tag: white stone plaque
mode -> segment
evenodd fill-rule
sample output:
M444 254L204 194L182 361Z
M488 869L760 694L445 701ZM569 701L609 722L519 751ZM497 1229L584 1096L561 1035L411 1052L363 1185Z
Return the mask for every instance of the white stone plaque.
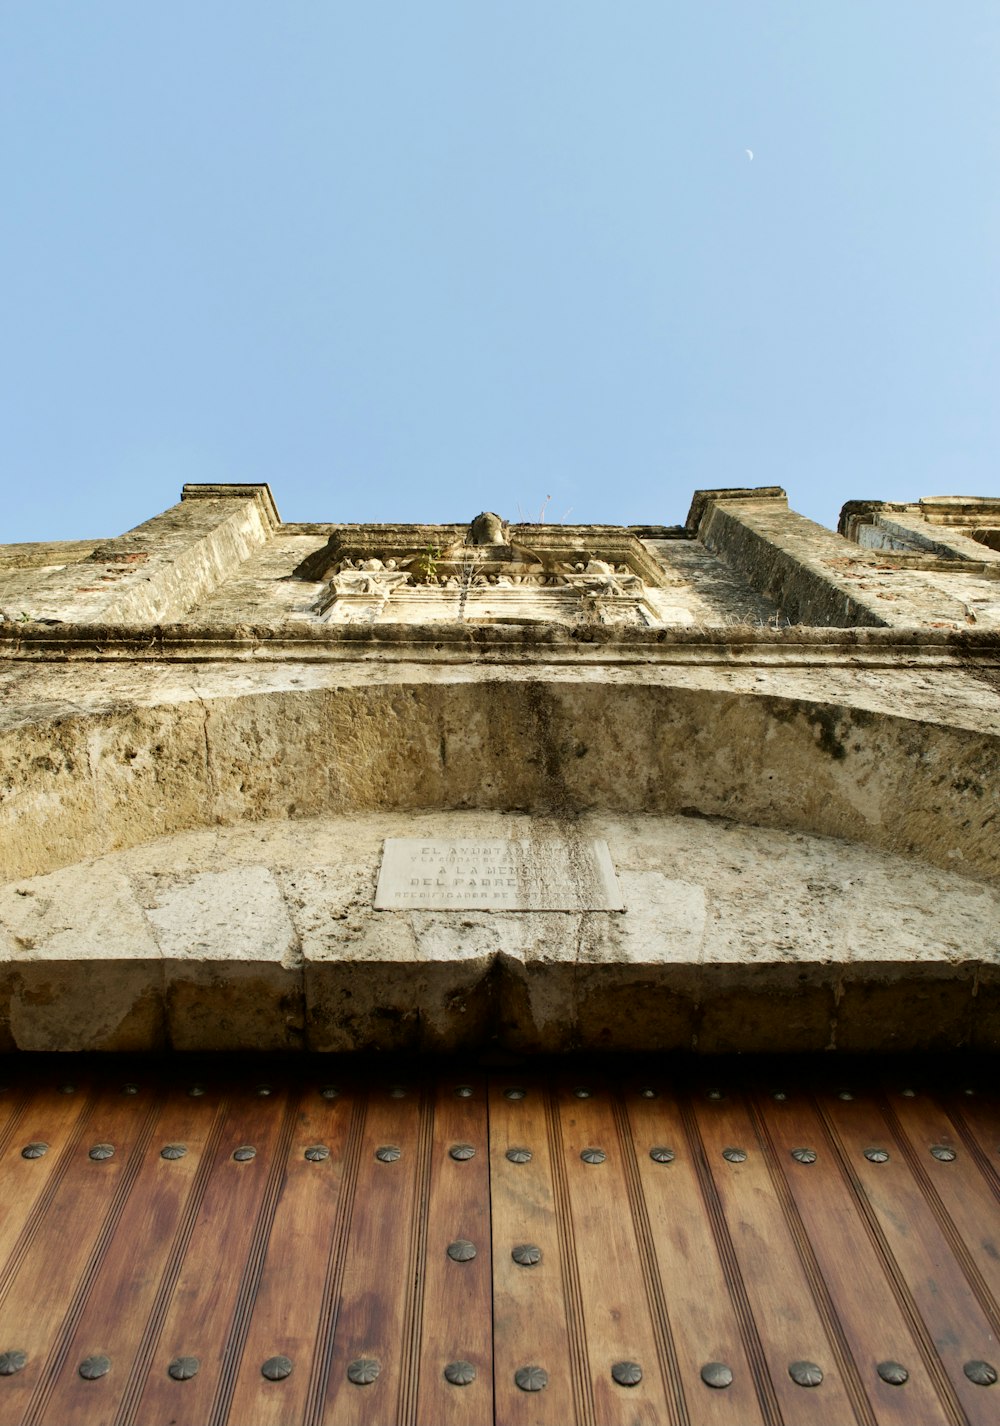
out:
M564 840L542 838L514 840L500 839L386 838L374 904L376 910L447 910L477 909L524 912L541 911L621 911L625 909L606 841L596 839Z

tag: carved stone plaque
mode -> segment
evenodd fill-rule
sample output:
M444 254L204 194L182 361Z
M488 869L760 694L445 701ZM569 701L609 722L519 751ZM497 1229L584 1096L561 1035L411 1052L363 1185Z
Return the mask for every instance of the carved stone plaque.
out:
M410 838L386 838L374 904L376 910L450 910L479 909L503 911L621 911L625 909L607 844L604 840L584 839L577 841L538 840Z

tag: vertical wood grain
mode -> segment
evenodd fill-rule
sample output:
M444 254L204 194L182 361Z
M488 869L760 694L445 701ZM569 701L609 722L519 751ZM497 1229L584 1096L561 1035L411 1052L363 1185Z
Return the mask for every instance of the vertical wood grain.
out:
M492 1267L490 1209L488 1096L483 1080L467 1077L461 1082L473 1091L470 1097L458 1097L451 1076L441 1076L436 1089L427 1222L427 1244L416 1420L447 1426L475 1426L491 1418L493 1410L492 1313ZM476 1380L464 1387L449 1383L443 1374L446 1365L457 1360L467 1361L476 1368ZM445 1249L458 1238L475 1244L477 1256L467 1263L452 1262ZM462 1144L475 1148L474 1158L458 1162L449 1155L452 1146Z
M661 1090L655 1099L643 1097L636 1085L626 1096L638 1171L651 1229L664 1300L669 1312L679 1373L691 1426L760 1426L764 1419L717 1247L699 1187L695 1156L699 1148L689 1142L675 1094ZM724 1362L733 1373L732 1385L722 1390L709 1387L701 1380L700 1371L709 1362ZM668 1148L676 1155L671 1163L656 1163L649 1157L652 1148Z
M584 1419L579 1412L579 1387L570 1350L562 1239L558 1222L548 1135L545 1082L493 1076L489 1089L490 1175L493 1258L494 1389L497 1426L560 1426ZM539 1393L519 1391L513 1378L519 1367L536 1364L548 1371L549 1385ZM510 1255L517 1245L538 1246L542 1259L532 1267L517 1266ZM507 1152L526 1148L532 1157L525 1163L511 1162ZM527 1090L523 1099L508 1099L504 1090L513 1087Z
M596 1419L604 1426L630 1426L634 1423L665 1423L671 1420L649 1308L636 1229L630 1213L623 1150L609 1090L592 1076L582 1087L592 1090L590 1098L579 1098L570 1079L560 1084L557 1102L581 1288ZM633 1387L621 1386L611 1377L614 1363L630 1361L642 1367L642 1380ZM604 1163L586 1164L581 1155L590 1147L606 1152Z
M888 1125L871 1096L859 1093L849 1102L827 1093L818 1097L835 1148L858 1197L864 1200L895 1263L944 1370L938 1393L946 1400L949 1396L974 1426L985 1426L996 1421L996 1400L966 1379L962 1365L971 1358L986 1357L996 1350L995 1328L986 1321L927 1204ZM872 1164L865 1156L865 1148L888 1148L890 1161Z

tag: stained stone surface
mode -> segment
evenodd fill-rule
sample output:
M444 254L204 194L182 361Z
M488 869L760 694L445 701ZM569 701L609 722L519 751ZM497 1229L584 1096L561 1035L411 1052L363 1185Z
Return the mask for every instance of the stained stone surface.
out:
M708 1051L943 1046L965 1038L984 1048L1000 1040L1000 1015L991 986L1000 982L1000 890L970 878L833 839L700 818L594 814L566 819L471 811L318 818L187 833L0 888L0 1018L15 1046L43 1049L158 1048L166 1037L185 1048L456 1049L499 1035L506 1048L694 1048ZM373 901L384 839L420 829L423 840L606 842L626 909L620 912L374 910Z
M266 486L186 486L181 503L113 539L0 549L0 1050L456 1050L492 1041L505 1049L892 1050L1000 1047L1000 582L1000 500L942 496L907 505L858 500L844 509L841 537L794 513L779 488L696 491L686 525L501 527L502 545L467 547L471 510L454 526L282 524ZM392 860L406 840L436 847L470 842L514 858L508 886L458 885L459 870Z

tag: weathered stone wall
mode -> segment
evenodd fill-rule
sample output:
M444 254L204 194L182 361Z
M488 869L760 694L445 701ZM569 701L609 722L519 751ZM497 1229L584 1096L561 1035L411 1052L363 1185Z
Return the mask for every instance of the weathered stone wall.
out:
M186 833L0 888L0 1020L9 1025L7 1044L30 1049L450 1049L488 1043L515 1050L594 1049L807 1050L1000 1045L1000 888L838 840L751 828L724 820L600 814L573 817L468 811L323 818ZM384 837L520 839L569 847L597 836L607 840L626 911L565 912L373 910Z
M1000 652L996 632L999 557L958 527L959 507L942 501L878 527L901 548L864 548L795 516L778 490L698 492L687 529L593 527L594 576L557 560L587 546L588 527L546 533L548 566L570 572L496 597L519 621L410 616L450 605L447 591L381 602L377 617L334 625L321 618L340 526L280 526L266 487L206 487L119 540L0 551L0 887L0 1041L23 1048L441 1048L495 1040L511 1047L774 1049L996 1043L1000 864ZM606 837L624 894L625 912L375 912L372 898L382 839L417 827L445 836ZM358 546L429 544L444 527L351 527ZM591 621L543 615L598 588ZM849 523L853 535L884 516L866 506Z

